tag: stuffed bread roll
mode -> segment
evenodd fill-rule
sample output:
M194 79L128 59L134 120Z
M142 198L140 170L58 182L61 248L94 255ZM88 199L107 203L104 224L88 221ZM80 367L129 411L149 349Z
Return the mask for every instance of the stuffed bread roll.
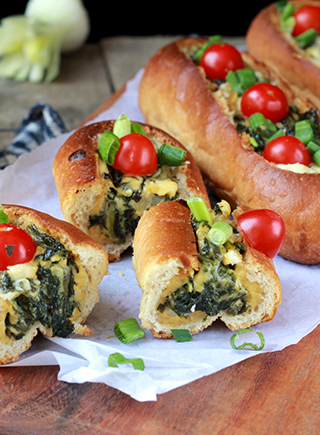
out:
M154 336L162 338L172 338L172 329L187 329L193 334L200 332L219 318L232 330L247 328L273 319L281 300L281 286L271 258L250 246L239 231L235 221L230 219L230 206L224 199L213 209L207 209L208 215L198 217L197 213L191 212L186 202L182 200L159 204L146 213L139 222L134 239L134 247L133 264L138 282L143 292L141 300L140 316L143 327L150 330ZM221 224L224 232L223 239L210 234L218 227L220 232ZM279 250L283 239L283 220L277 215L280 223L282 236L277 240ZM236 210L235 217L244 211L240 208Z
M121 115L118 119L96 123L81 128L69 137L57 153L53 167L53 171L62 211L66 220L72 223L88 234L108 251L110 261L118 261L122 252L132 246L134 232L139 219L145 211L159 202L199 195L209 203L206 189L199 170L192 156L174 139L160 130L149 125L131 122L126 115Z
M320 104L320 86L319 82L320 70L320 6L318 0L295 0L288 2L272 3L260 11L250 24L246 37L246 42L249 53L258 60L263 62L274 71L280 77L287 82L296 93L302 92L308 98L319 108Z
M108 255L100 246L84 233L70 224L38 211L17 205L4 205L1 213L7 218L0 225L0 307L0 364L16 361L21 353L29 348L33 339L39 331L46 336L68 337L72 333L91 335L91 330L83 324L99 299L98 284L108 272Z
M227 44L213 44L206 38L185 38L161 48L148 62L141 80L139 92L139 104L146 121L166 131L182 143L193 154L206 182L219 197L228 201L232 206L245 205L254 209L264 208L273 210L283 217L286 227L286 237L280 253L284 258L300 263L317 265L320 261L320 241L317 230L317 222L320 211L320 203L317 199L320 180L319 162L316 157L320 158L319 115L317 109L307 100L296 94L261 63L255 61L248 53L238 52L234 60L235 69L224 73L222 78L209 78L209 72L203 60L210 49L217 46L225 48ZM311 145L316 149L308 150Z

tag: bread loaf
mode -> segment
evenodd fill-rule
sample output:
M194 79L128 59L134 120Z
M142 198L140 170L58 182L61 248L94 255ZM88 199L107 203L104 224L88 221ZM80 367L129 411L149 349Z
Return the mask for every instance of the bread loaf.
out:
M238 99L231 92L227 97L223 90L217 90L216 85L206 78L204 70L192 60L192 53L208 39L204 38L183 38L160 49L146 64L139 88L139 105L146 121L166 131L182 143L193 155L207 184L221 198L226 199L231 205L246 205L251 208L267 208L275 211L284 219L286 227L286 238L280 253L285 258L299 263L316 264L320 263L320 241L317 230L317 221L320 210L320 204L317 199L320 176L317 168L301 173L293 167L286 168L269 162L253 149L250 140L250 131L237 132L236 118L246 121L239 113ZM278 85L286 94L289 104L305 115L310 109L318 123L318 115L313 105L301 95L297 96L282 80L278 78L263 64L256 61L247 52L241 52L246 66L266 75L270 82Z
M300 48L290 32L282 30L280 24L280 11L276 8L276 3L272 3L262 9L252 21L248 29L246 36L246 43L249 53L257 60L263 62L270 68L283 80L287 82L296 94L301 93L319 108L320 106L320 64L319 49L309 48ZM320 7L318 0L292 0L290 2L296 9L304 5L309 5Z
M247 328L273 319L281 300L281 288L279 279L271 259L248 245L237 228L236 221L229 218L230 208L226 201L221 201L211 213L214 221L223 221L233 226L234 231L229 241L219 248L206 243L205 224L193 227L189 208L184 201L175 201L155 206L143 216L138 225L134 239L134 247L133 264L138 282L142 290L140 316L143 328L150 329L154 336L161 338L172 338L172 329L188 329L193 335L210 326L218 317L232 330ZM244 210L237 208L236 215L241 214ZM200 247L206 246L206 254Z
M59 150L54 160L53 171L62 211L65 219L73 224L89 235L102 246L108 252L110 261L118 261L123 251L132 246L134 231L138 221L144 212L157 202L174 199L178 197L185 198L194 195L201 196L209 204L207 192L199 170L191 154L187 152L183 163L178 167L158 166L158 171L151 176L131 176L109 166L100 158L98 150L99 142L99 136L105 131L112 131L115 120L109 120L96 123L80 128L68 138ZM148 137L158 144L166 143L180 148L184 147L169 135L154 127L144 124L143 128Z
M17 360L21 353L29 348L33 339L39 331L46 336L50 337L54 336L67 337L73 332L90 336L92 332L87 326L83 325L99 298L98 286L103 277L108 273L108 255L101 247L88 236L69 223L57 219L47 214L29 208L16 205L3 205L4 211L8 215L10 224L23 229L30 234L37 246L33 260L25 263L10 266L5 270L0 270L0 303L1 307L0 330L0 365Z

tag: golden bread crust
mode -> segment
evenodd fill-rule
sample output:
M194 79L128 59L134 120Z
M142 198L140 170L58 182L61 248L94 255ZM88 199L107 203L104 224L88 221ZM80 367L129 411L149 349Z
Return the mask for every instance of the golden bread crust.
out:
M317 233L317 222L320 206L317 200L320 174L300 174L280 169L275 165L268 162L254 151L248 148L213 95L208 86L201 68L197 67L183 52L188 47L198 42L202 43L204 38L185 38L161 48L147 63L141 82L139 92L139 105L146 120L177 138L193 155L205 179L218 196L227 200L233 205L246 205L252 208L265 208L272 209L281 215L286 224L286 238L280 253L283 257L299 263L316 264L320 262L320 240ZM301 107L310 107L308 101L299 97L293 101ZM266 69L247 54L243 53L244 59L259 67ZM290 102L295 94L280 81Z
M194 317L192 314L189 321L181 317L177 323L176 315L172 323L163 321L157 310L161 296L167 293L171 280L180 277L192 277L199 268L196 238L191 223L191 216L189 208L184 201L173 201L156 205L141 218L134 236L134 242L133 265L138 283L142 290L142 295L140 309L140 316L143 326L151 331L154 336L161 338L172 338L171 329L176 328L188 329L193 334L198 333L212 324L217 318L221 318L228 328L232 330L247 328L259 323L272 320L281 301L281 288L279 278L275 270L273 261L262 253L255 250L246 244L245 239L246 251L241 266L250 282L259 282L263 289L260 305L250 312L232 316L222 312L215 316ZM236 213L241 214L244 210L238 208Z
M299 47L290 36L284 34L279 25L279 20L280 14L276 8L275 3L271 3L260 11L252 21L248 29L246 36L246 43L248 51L254 58L265 63L270 68L280 77L287 82L296 93L301 93L311 101L318 107L320 107L320 86L319 82L320 74L320 69L306 57L304 50ZM320 7L318 0L294 0L290 1L296 8L303 5L312 5Z
M24 229L31 225L35 225L39 231L44 233L52 237L64 246L67 250L71 252L77 265L82 271L80 280L75 275L75 301L81 303L81 309L74 313L72 320L74 327L74 332L84 335L91 335L92 331L87 326L83 325L93 308L99 299L99 293L98 286L102 279L108 272L108 255L102 247L80 230L69 223L58 219L48 214L23 206L8 204L4 204L3 208L9 218L9 223ZM8 343L0 343L0 364L4 364L17 360L22 352L29 348L34 337L40 331L44 336L52 337L52 330L49 326L43 325L37 321L31 327L25 336L19 340L13 340ZM0 297L0 306L2 306L3 299Z
M110 120L91 124L75 131L66 141L57 152L52 169L62 211L66 220L88 233L89 216L98 200L105 195L102 177L99 172L98 149L98 143L96 136L106 131L112 131L115 120ZM190 162L181 169L185 177L185 184L182 189L188 191L191 196L201 196L209 205L209 198L199 169L192 155L187 150L185 161ZM179 148L185 149L178 141L163 131L150 125L140 123L150 138L173 145ZM114 251L110 251L111 242L107 241L104 247L109 253L109 261L116 261L120 260L120 255L128 246L119 244ZM132 246L132 239L128 244Z

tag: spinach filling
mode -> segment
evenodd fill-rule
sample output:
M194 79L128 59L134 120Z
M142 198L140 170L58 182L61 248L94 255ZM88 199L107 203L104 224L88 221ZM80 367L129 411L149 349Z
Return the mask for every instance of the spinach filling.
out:
M9 312L6 317L6 334L11 338L18 340L22 338L36 321L47 327L52 328L53 336L66 337L73 333L74 327L70 319L74 310L79 305L74 300L74 274L78 269L70 252L65 249L63 245L58 242L50 236L39 232L35 226L31 226L26 229L39 246L43 247L43 252L36 256L35 260L39 261L35 279L29 279L26 286L28 290L24 292L20 290L18 296L11 300L13 310L16 314L14 323L11 322ZM16 292L17 290L7 271L0 271L0 280L1 292L5 293L12 292ZM61 258L63 262L61 265Z
M289 115L283 120L275 124L277 131L281 131L285 135L295 136L295 124L300 121L307 120L311 121L314 138L313 136L313 141L318 145L320 145L319 125L318 116L318 111L314 109L311 109L305 112L301 112L296 106L293 105L289 107ZM254 150L261 155L270 138L275 134L275 130L270 130L264 126L258 128L253 131L246 119L238 114L234 116L234 121L236 125L236 129L239 134L246 133L255 140L256 146L254 146Z
M231 266L226 266L222 260L222 251L231 247L230 244L241 253L246 249L240 242L232 244L229 240L224 247L220 247L211 243L205 235L204 227L211 227L205 222L199 222L193 219L192 224L197 237L198 251L198 255L200 263L200 270L196 273L194 279L190 278L189 281L166 297L164 302L158 306L158 310L163 313L167 306L179 316L187 318L193 312L198 310L203 312L210 316L216 316L219 312L224 311L231 315L236 315L245 312L249 307L246 301L247 290L237 284L234 271ZM201 292L197 290L196 287L201 288Z
M124 181L124 173L112 167L108 167L111 174L105 174L105 178L110 178L114 184L108 189L106 200L104 206L101 211L97 214L89 217L89 228L99 224L107 231L110 238L120 244L125 243L128 238L133 236L136 228L143 212L149 209L158 203L168 201L176 198L176 194L173 198L168 195L159 196L155 194L147 200L143 197L143 191L146 181L152 176L140 176L131 178L132 181ZM160 178L163 168L159 167L157 172L151 178ZM143 202L143 207L137 207L137 204Z

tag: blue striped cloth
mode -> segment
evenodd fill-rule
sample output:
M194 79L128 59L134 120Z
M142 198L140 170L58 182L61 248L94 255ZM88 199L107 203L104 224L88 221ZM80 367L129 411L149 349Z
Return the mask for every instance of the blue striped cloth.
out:
M15 130L16 136L8 148L0 152L0 169L3 169L7 166L15 162L18 157L25 152L29 152L37 147L47 140L58 136L66 131L65 125L60 116L52 107L46 104L38 103L31 107L28 114L22 121L20 126Z

